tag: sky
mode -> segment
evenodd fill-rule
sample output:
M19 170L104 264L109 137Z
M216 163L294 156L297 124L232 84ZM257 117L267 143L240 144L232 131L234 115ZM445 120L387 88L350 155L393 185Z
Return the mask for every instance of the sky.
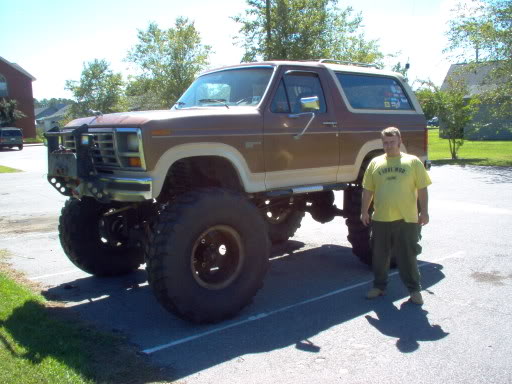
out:
M211 46L214 52L210 58L210 68L239 63L244 51L234 43L233 38L237 36L240 26L229 18L243 13L247 6L245 0L91 0L84 1L68 0L0 0L0 56L10 62L18 64L37 79L33 84L34 97L39 100L45 98L72 98L72 94L64 89L66 80L79 80L84 64L95 59L106 59L113 71L122 73L126 79L133 69L125 60L128 51L137 44L137 30L146 30L150 22L156 22L161 29L173 27L177 17L184 16L193 21L201 36L203 43ZM445 35L456 0L338 0L339 7L351 7L362 14L365 38L378 40L381 51L386 54L398 54L389 63L388 69L398 61L410 64L409 81L414 87L418 85L418 80L431 80L440 85L450 65L456 61L442 52L449 45Z

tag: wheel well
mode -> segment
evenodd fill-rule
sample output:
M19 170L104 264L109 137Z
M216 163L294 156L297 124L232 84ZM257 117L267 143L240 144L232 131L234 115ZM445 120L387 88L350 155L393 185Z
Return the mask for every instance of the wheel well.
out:
M159 199L165 201L190 190L198 188L217 187L234 191L242 192L244 189L237 171L231 162L224 158L217 156L198 156L181 159L175 162L168 171L163 186Z
M357 179L357 184L363 183L362 182L365 172L368 165L372 159L383 154L385 152L382 150L373 150L366 155L361 164Z

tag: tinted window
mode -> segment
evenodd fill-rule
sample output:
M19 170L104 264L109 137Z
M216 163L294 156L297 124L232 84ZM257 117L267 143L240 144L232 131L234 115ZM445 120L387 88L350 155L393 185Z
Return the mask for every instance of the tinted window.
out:
M281 80L279 84L279 86L273 99L271 106L271 111L277 113L289 113L290 111L290 107L283 80Z
M320 80L316 73L294 71L284 75L282 80L271 104L271 111L277 113L298 113L303 112L301 109L300 98L315 96L319 97L320 109L318 112L326 112L326 104L324 95Z
M397 81L392 78L367 75L357 75L351 74L335 73L349 102L352 107L358 109L402 110L413 110L402 86Z
M21 132L20 131L12 130L2 130L1 133L2 136L7 137L11 137L22 136Z

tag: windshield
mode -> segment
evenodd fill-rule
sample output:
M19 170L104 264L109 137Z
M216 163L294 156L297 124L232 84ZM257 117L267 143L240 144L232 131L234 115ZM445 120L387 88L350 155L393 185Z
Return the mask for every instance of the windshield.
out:
M273 71L273 67L251 67L245 68L229 69L208 74L201 76L192 84L175 105L177 109L194 107L213 106L225 107L229 108L233 106L254 106L258 105L266 89Z

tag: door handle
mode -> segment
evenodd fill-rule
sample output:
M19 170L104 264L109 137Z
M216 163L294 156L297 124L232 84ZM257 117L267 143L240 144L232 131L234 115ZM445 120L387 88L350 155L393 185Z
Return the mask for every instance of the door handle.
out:
M335 127L337 126L337 122L335 121L328 121L321 123L326 126L330 126Z

